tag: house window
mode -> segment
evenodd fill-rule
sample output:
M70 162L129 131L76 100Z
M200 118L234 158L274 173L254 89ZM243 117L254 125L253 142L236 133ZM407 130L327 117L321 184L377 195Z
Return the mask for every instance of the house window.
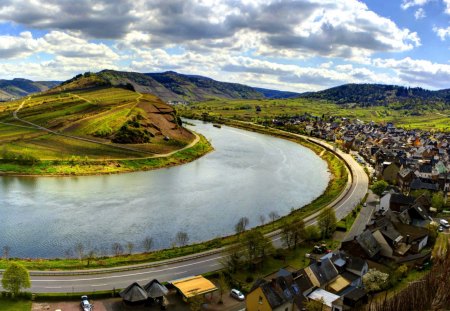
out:
M259 298L259 299L258 303L261 304L263 303L263 299L260 295Z

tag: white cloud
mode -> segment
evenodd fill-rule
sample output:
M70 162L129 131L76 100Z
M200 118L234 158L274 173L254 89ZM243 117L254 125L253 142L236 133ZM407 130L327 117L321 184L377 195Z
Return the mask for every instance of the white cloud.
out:
M424 9L422 8L420 8L416 10L414 15L416 20L422 19L426 17L426 14Z
M0 59L17 58L26 57L33 54L38 47L38 42L32 38L32 34L29 32L23 32L18 36L10 36L6 35L0 36Z
M443 28L433 27L433 30L442 41L445 41L446 37L450 37L450 26L446 28Z
M431 0L403 0L401 6L402 9L405 10L411 7L419 6L423 6ZM445 0L443 1L447 1L449 0Z
M440 89L449 87L448 81L450 81L450 65L446 64L434 63L428 60L415 60L408 57L400 60L390 59L374 59L373 65L379 67L388 68L394 70L403 84L414 86L420 86L425 88Z
M446 14L450 14L450 0L443 0L443 2L445 6L445 12Z

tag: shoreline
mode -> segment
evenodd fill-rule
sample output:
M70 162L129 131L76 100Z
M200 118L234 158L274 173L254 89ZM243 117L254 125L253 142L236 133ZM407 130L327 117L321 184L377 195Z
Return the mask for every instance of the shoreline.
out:
M163 259L175 259L181 257L204 252L205 251L213 251L232 244L236 242L236 235L233 234L181 247L156 250L149 253L136 253L131 255L98 257L92 260L90 266L86 266L86 260L80 262L78 259L50 258L16 258L31 269L44 271L53 270L67 270L74 269L89 270L103 268L111 268L137 264L142 264L154 262ZM321 156L323 149L319 144L301 138L301 143L299 138L289 134L291 140L313 151L318 156L327 163L328 170L331 175L327 187L322 194L304 206L298 207L292 212L278 219L273 223L268 223L262 226L257 226L249 230L260 230L265 234L273 233L279 229L283 221L292 217L298 217L305 218L310 216L322 208L332 203L344 193L349 179L349 172L346 171L346 164L339 156L331 152L326 152ZM261 133L284 139L290 139L279 133L274 133L275 129L267 128ZM252 124L240 124L242 128L251 131ZM3 267L7 261L0 259L0 267ZM338 163L332 161L329 156L338 160ZM345 170L345 176L342 175Z
M34 165L25 165L12 162L0 163L0 177L11 177L30 178L45 177L49 178L54 177L76 177L93 176L112 175L126 173L133 173L173 167L191 162L205 155L214 150L213 146L203 135L192 132L195 136L194 140L186 146L180 149L172 151L168 153L147 157L128 159L90 160L82 164L78 163L74 163L70 165L66 160L66 165L51 165L56 160L46 160L39 162L45 164L41 167ZM2 171L1 169L7 165L16 166L26 170L33 171L29 173L8 170ZM38 174L36 171L41 169L43 170L62 169L64 168L69 169L69 173L58 171L54 173L43 172ZM156 163L148 163L152 161ZM89 172L88 168L92 171Z

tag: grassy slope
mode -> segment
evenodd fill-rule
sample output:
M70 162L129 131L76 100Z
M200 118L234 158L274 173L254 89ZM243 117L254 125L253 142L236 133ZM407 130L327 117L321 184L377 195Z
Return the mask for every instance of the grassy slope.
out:
M443 110L431 109L422 111L420 115L411 115L411 110L398 110L387 107L372 107L368 108L354 107L345 107L321 100L297 98L298 99L250 100L213 100L205 102L197 103L187 108L189 113L195 113L200 116L202 112L208 112L210 115L228 117L248 121L254 121L257 119L271 119L277 116L302 114L306 112L316 115L323 115L356 118L366 121L374 121L378 123L389 122L393 122L398 126L406 128L415 128L431 130L450 131L450 110ZM258 104L261 108L261 112L257 114L255 109Z
M153 95L147 94L141 95L134 92L119 88L109 88L80 91L75 91L52 94L45 94L30 97L25 103L19 113L20 117L26 120L64 134L79 136L110 143L111 147L67 138L48 133L37 129L0 124L0 147L19 154L28 154L43 160L62 160L75 156L99 159L134 158L148 156L148 152L155 153L167 153L178 149L188 144L195 137L190 133L175 123L175 112L170 106L166 105ZM128 120L138 114L143 115L155 135L150 144L136 145L126 145L139 152L127 151L115 148L110 139L119 128ZM17 101L0 104L0 122L23 125L12 117L12 113L22 101ZM168 143L163 140L164 136L172 137Z

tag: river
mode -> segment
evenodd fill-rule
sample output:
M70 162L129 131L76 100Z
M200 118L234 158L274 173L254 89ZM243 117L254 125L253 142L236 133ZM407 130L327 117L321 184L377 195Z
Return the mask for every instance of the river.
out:
M234 226L241 217L248 217L250 228L260 224L260 215L264 215L267 222L270 211L275 211L281 216L310 202L324 192L329 179L326 163L310 150L292 142L269 136L224 126L220 129L198 121L190 121L197 125L190 128L202 134L210 141L216 150L193 162L179 166L151 171L112 175L72 177L0 177L0 249L8 245L11 257L51 258L75 255L74 246L81 242L86 252L94 248L99 255L112 254L112 243L121 243L125 249L128 242L134 243L134 252L143 251L141 244L146 236L153 237L154 249L172 247L177 231L187 232L190 244L234 233Z

